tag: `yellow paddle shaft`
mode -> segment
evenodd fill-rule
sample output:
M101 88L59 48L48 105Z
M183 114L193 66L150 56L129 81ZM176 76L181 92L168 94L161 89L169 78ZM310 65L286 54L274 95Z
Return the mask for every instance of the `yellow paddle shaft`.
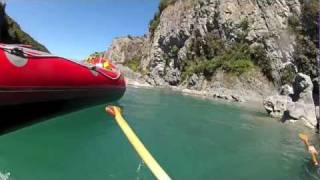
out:
M112 106L112 107L115 117L117 123L120 127L129 141L137 152L157 179L162 180L171 180L171 179L168 175L161 167L149 152L130 127L124 118L122 117L120 108L118 107Z

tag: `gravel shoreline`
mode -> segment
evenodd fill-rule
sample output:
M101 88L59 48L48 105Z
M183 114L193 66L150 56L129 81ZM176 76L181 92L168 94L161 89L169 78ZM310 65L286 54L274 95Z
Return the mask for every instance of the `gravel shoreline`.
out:
M141 80L137 79L136 80L130 79L127 78L127 85L130 87L138 88L155 89L167 89L176 92L180 93L183 95L195 97L214 101L219 101L229 103L236 103L242 106L263 110L263 96L256 96L253 98L248 96L246 97L240 97L236 95L233 95L228 93L224 94L220 92L215 92L201 91L188 89L179 87L171 86L153 86Z

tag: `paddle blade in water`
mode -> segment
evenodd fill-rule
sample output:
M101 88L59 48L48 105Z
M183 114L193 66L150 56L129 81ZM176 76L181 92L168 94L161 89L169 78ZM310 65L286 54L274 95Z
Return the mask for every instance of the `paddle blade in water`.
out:
M299 137L305 144L307 148L307 149L311 155L314 165L318 165L319 163L317 157L318 152L314 149L315 150L310 150L310 146L314 148L314 146L310 145L308 141L308 136L302 133L301 134L300 132Z
M308 144L308 136L302 133L299 133L299 138L307 144Z

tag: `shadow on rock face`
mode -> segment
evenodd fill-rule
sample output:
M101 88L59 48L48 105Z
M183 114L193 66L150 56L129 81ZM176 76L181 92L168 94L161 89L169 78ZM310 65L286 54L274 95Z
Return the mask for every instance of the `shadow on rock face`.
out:
M317 78L313 80L313 87L314 85L313 92L313 96L314 102L316 106L319 106L320 97L319 90L319 85L318 78Z
M290 116L290 114L288 110L287 110L283 112L283 115L281 119L280 118L280 122L284 123L288 120L292 119Z

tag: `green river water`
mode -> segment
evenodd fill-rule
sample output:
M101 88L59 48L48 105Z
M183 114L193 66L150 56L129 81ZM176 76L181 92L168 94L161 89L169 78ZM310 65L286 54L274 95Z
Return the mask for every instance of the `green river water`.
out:
M227 104L185 96L166 90L150 90L129 88L124 96L117 104L124 108L124 116L149 150L173 179L217 179L221 180L246 179L286 179L290 180L303 179L319 179L315 170L310 164L310 158L296 135L301 131L305 132L311 136L313 142L318 146L320 138L312 134L311 130L290 124L283 124L267 117L265 111L241 107L235 104ZM0 135L0 170L3 174L10 173L9 179L26 179L35 180L40 179L55 180L71 179L75 180L86 179L154 179L150 171L141 161L113 119L106 114L104 110L105 104L71 110L51 115L39 122ZM64 106L64 108L72 108L73 104Z

